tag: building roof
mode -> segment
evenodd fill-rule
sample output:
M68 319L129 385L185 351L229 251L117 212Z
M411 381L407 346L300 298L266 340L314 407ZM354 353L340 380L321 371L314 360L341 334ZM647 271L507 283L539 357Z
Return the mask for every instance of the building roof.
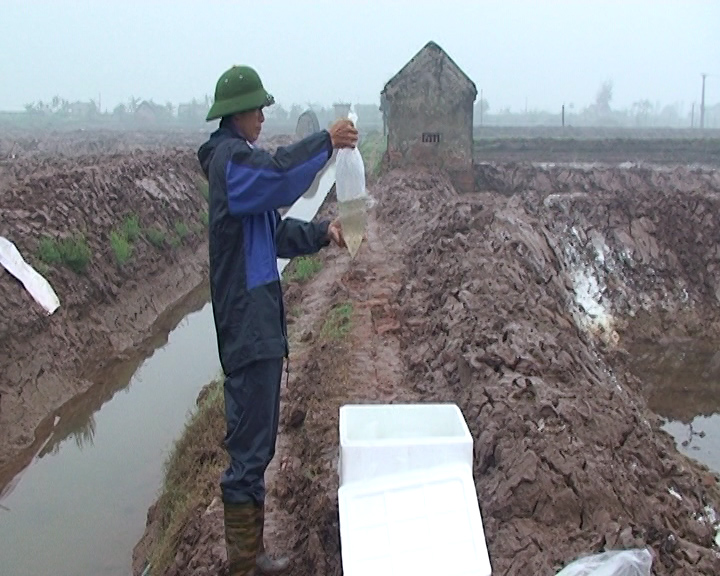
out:
M399 71L387 82L380 96L384 96L389 89L411 69L421 55L428 51L432 51L438 53L448 61L473 90L477 95L477 89L475 84L448 54L434 41L430 41Z

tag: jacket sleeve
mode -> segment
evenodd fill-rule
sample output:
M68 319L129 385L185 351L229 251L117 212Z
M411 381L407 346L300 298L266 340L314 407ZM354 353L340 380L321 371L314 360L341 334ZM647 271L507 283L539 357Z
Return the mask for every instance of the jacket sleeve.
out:
M242 140L231 155L226 168L226 175L228 206L229 213L236 217L266 212L291 205L304 194L332 155L332 146L329 133L323 130L287 147L280 147L273 156L264 150L253 148Z
M277 222L276 235L277 256L281 258L293 258L301 255L312 254L329 245L330 241L327 234L330 221L323 221L318 223L306 222L292 218L281 219L276 211L276 218Z

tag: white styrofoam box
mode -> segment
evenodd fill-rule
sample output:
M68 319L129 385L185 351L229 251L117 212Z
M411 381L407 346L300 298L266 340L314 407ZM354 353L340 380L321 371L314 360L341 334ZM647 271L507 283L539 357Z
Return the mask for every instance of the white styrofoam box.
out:
M465 465L472 471L473 440L459 407L454 404L380 404L376 405L346 405L341 407L339 420L340 438L339 480L341 486L347 483L447 465Z
M397 576L402 575L425 576L490 576L492 572L472 472L465 465L458 465L342 485L338 492L342 565L344 576Z

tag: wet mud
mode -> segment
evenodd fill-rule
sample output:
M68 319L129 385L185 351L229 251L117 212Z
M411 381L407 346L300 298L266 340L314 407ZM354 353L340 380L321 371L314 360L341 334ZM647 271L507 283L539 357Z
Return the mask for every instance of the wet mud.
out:
M283 394L281 435L275 467L269 477L273 527L267 538L272 547L293 553L296 575L336 575L341 573L337 502L338 408L348 402L455 402L462 410L475 440L474 473L494 574L551 576L576 557L610 549L648 546L653 550L655 575L720 574L720 555L714 542L719 504L718 478L710 469L680 454L649 399L654 385L634 372L633 346L717 337L720 326L719 180L713 171L679 168L664 172L641 167L607 168L538 167L496 164L481 193L460 196L441 174L395 172L385 175L369 189L379 202L369 219L368 238L355 259L330 251L321 255L325 267L310 283L287 289L288 309L294 309L290 381ZM177 559L193 557L194 563L176 562L173 574L206 574L210 566L222 566L220 517L202 534L194 522L182 539ZM340 331L327 328L338 309L353 310ZM518 185L516 177L535 184Z

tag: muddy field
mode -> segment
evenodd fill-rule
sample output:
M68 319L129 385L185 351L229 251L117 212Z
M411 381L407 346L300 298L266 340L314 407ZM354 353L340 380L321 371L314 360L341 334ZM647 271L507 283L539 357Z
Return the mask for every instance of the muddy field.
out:
M573 557L615 547L652 546L657 574L720 574L720 557L712 542L720 499L716 475L679 454L646 403L652 385L634 376L630 348L659 342L720 341L720 182L717 143L687 140L682 145L633 142L621 149L601 141L575 146L538 141L477 148L477 194L461 197L440 175L389 173L370 187L379 204L369 220L368 241L354 261L337 249L322 253L322 270L309 281L290 283L286 295L293 340L290 383L283 393L282 433L270 477L269 545L294 553L298 575L341 574L337 509L337 422L339 406L351 402L457 402L475 437L475 479L495 573L552 575ZM102 379L106 366L143 343L158 316L199 283L207 273L203 199L194 151L196 135L55 135L0 142L0 234L14 241L29 260L43 270L59 295L62 307L48 318L8 274L0 275L0 298L7 303L0 327L0 489L33 456L63 403ZM221 508L207 500L183 530L171 574L206 574L224 563ZM83 233L92 258L82 274L38 258L43 235L58 240ZM131 216L137 216L139 230L130 259L120 266L109 238ZM146 537L136 551L135 571L140 571L153 542ZM217 460L223 422L216 437L203 459ZM163 242L150 241L150 228L162 234ZM268 142L270 148L293 139L288 137ZM153 510L148 535L156 528Z
M368 224L368 240L355 260L331 250L322 255L323 269L307 284L290 286L285 295L292 313L292 375L284 393L279 451L269 476L271 505L269 545L295 554L295 575L339 575L341 571L337 507L338 408L347 402L455 402L461 407L475 440L474 472L494 574L550 576L575 557L613 548L651 546L656 575L720 574L720 554L713 542L720 503L717 475L679 454L646 402L652 386L633 375L629 349L639 344L697 339L720 341L720 177L712 170L549 166L509 163L479 167L480 193L461 197L441 175L388 173L370 188L379 203ZM221 506L199 507L183 533L170 574L207 574L224 563ZM217 458L217 445L208 449Z
M71 157L81 161L81 156L105 154L121 154L137 151L164 150L175 147L195 149L202 143L207 131L203 130L147 131L131 131L91 129L69 129L61 130L51 127L47 129L40 129L32 132L17 128L7 128L0 139L0 162L5 163L11 160L21 160L36 157L46 158Z
M541 163L545 162L618 164L628 162L673 165L685 165L690 164L720 167L720 131L711 131L706 138L673 136L661 133L661 137L638 139L631 133L622 136L611 133L604 137L590 137L581 133L571 132L565 134L545 135L533 138L525 137L476 137L474 155L476 162L506 162L511 161Z
M523 139L530 140L555 139L598 140L633 140L638 141L667 140L677 141L707 138L720 139L720 129L714 128L706 128L702 131L698 128L642 127L583 126L573 126L569 121L563 128L558 121L558 125L530 126L505 126L487 125L481 126L477 124L472 128L475 139ZM480 119L475 117L476 122Z

